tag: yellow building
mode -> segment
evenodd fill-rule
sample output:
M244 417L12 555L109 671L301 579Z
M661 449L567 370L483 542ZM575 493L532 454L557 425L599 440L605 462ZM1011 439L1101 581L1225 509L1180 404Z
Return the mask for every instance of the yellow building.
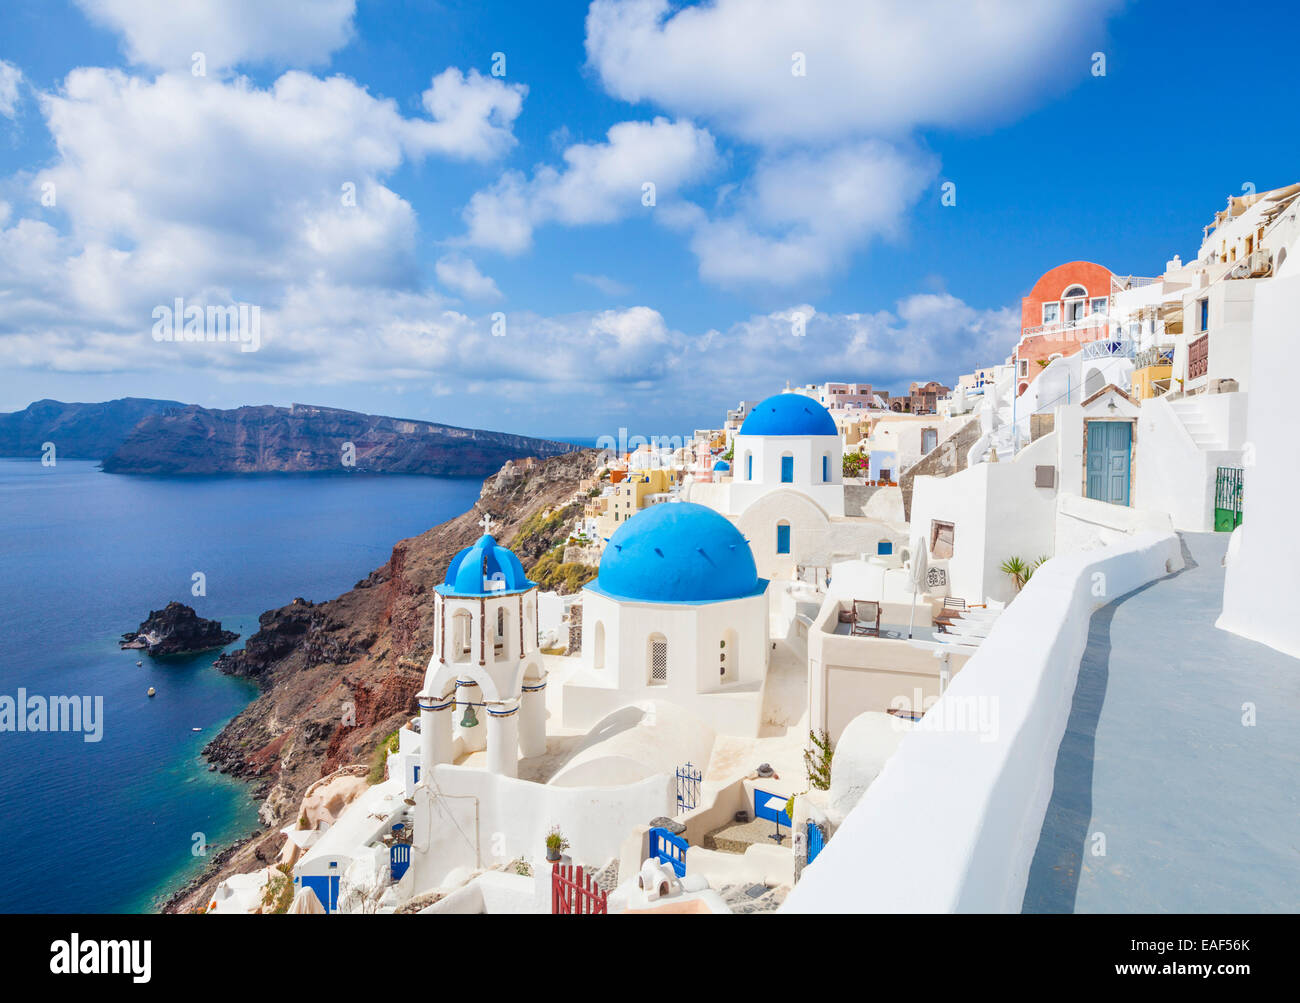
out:
M1146 350L1138 354L1132 376L1131 397L1135 400L1149 399L1167 392L1172 374L1172 360L1165 354L1152 350Z
M680 481L680 471L666 468L650 468L630 471L626 480L612 486L610 493L598 500L604 503L596 514L596 531L602 537L607 538L625 521L648 504L651 496L666 494L676 488Z

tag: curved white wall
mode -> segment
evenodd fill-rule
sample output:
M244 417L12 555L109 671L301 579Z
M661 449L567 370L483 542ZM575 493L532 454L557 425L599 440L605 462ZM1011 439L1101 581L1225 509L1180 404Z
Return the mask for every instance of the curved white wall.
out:
M1056 755L1065 728L1093 610L1183 565L1178 538L1172 534L1143 533L1112 547L1054 559L1042 567L998 621L996 627L915 730L907 734L894 755L814 863L806 869L782 909L795 912L1019 912L1053 784Z

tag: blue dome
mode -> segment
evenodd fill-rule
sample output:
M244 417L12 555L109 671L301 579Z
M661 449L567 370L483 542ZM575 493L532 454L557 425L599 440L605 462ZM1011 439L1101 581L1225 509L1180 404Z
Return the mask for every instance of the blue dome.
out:
M492 595L507 592L525 591L535 584L527 579L521 562L509 549L499 546L492 536L485 534L475 544L460 551L449 564L443 584L434 590L445 595L468 596Z
M712 509L696 503L670 502L653 505L634 515L612 535L601 558L597 579L587 588L615 599L682 604L714 602L761 594L768 582L758 578L752 551L740 532L730 521Z
M718 471L725 472L730 470L730 464L724 460L720 460L713 465L713 470Z
M752 410L743 423L739 433L743 435L792 436L829 436L838 435L837 427L829 412L816 401L803 394L791 392L774 395L762 401Z

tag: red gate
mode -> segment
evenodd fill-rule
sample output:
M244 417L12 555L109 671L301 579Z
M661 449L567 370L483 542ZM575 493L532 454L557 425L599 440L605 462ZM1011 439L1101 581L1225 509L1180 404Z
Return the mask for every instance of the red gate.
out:
M607 893L600 889L589 873L585 875L581 866L568 865L554 862L552 877L552 914L607 914Z

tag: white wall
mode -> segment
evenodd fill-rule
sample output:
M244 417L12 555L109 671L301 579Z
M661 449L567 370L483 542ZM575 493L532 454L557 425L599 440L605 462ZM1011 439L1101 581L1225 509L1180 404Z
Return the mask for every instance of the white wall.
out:
M415 843L412 854L413 894L419 894L440 886L453 869L485 867L543 853L546 834L552 825L558 825L571 844L569 852L575 862L597 867L618 855L622 838L633 828L657 816L676 812L674 776L662 773L631 785L616 787L552 787L494 774L478 769L443 764L435 767L434 778L443 797L431 797L428 786L417 789L415 812Z
M842 477L842 445L838 434L828 436L769 436L737 435L734 443L728 514L736 514L747 508L763 494L784 489L797 490L811 498L830 516L844 516ZM781 458L787 454L793 457L793 482L781 482ZM827 464L828 481L822 478L824 456L829 457ZM752 479L747 476L749 470L747 458L753 456Z
M1147 400L1142 405L1137 423L1131 501L1135 507L1169 513L1175 528L1183 531L1208 532L1213 530L1216 474L1219 466L1240 466L1245 425L1246 393L1204 394L1185 399L1206 419L1214 432L1229 448L1218 450L1200 449L1193 440L1168 400L1162 397Z
M762 688L767 673L769 606L766 594L719 602L690 605L615 600L584 589L582 669L564 683L563 713L565 727L588 729L607 714L636 701L655 700L675 703L719 731L737 735L757 735ZM662 634L667 641L667 681L663 684L649 684L648 641L653 634ZM734 681L724 683L719 672L719 644L728 630L736 660ZM604 668L598 668L597 630L604 627Z
M1092 612L1109 601L1183 566L1178 539L1173 535L1145 534L1103 550L1055 559L1038 572L916 729L908 733L854 810L794 888L782 908L791 912L1019 912L1052 787L1056 756L1067 721ZM968 725L981 702L997 723L993 735Z
M1278 361L1295 357L1296 318L1300 316L1300 247L1275 278L1261 285L1256 296L1254 347L1248 417L1250 456L1254 462L1244 468L1243 519L1227 563L1223 612L1217 625L1300 658L1300 620L1295 611L1295 598L1300 592L1300 538L1295 529L1295 507L1300 494L1300 474L1295 425L1286 412L1293 398L1294 368Z
M947 477L917 476L913 486L912 518L913 536L923 536L928 546L932 520L951 522L954 526L953 557L948 560L949 594L977 603L989 598L1004 602L1015 596L1014 584L1000 569L1001 562L1015 555L1028 562L1054 554L1055 489L1035 487L1035 466L1054 463L1056 456L1055 434L1043 437L1020 451L1012 462L980 463Z

